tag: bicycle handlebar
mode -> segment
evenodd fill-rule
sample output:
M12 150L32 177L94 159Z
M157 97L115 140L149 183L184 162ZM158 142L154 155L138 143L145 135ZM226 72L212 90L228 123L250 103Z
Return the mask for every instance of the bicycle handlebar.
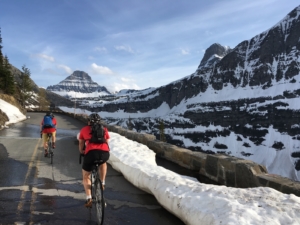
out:
M85 155L80 153L79 154L79 164L81 164L82 157Z

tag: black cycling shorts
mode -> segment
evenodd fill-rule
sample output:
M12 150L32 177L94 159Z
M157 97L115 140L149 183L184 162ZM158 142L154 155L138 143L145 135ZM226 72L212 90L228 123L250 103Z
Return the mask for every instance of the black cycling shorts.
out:
M83 170L90 172L92 171L94 161L97 160L101 160L104 162L100 164L102 164L106 162L109 158L110 154L109 151L95 150L90 150L85 156L84 154L84 159L82 167Z

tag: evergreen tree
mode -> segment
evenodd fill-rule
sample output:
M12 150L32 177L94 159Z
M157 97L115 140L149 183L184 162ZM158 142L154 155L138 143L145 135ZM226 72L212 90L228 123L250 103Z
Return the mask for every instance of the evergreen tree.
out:
M39 110L45 111L49 110L49 103L46 99L46 90L42 88L39 88L39 94L38 98L39 106Z
M2 42L1 29L0 27L0 64L2 67L3 63L3 58L2 47L3 49Z
M15 92L15 83L13 75L11 71L11 64L10 66L8 58L6 55L4 59L4 64L2 68L3 75L2 80L3 86L4 84L3 89L4 93L11 95L13 95Z
M13 95L15 92L15 85L14 78L11 71L11 66L9 63L8 57L6 55L4 58L2 51L3 46L2 46L1 27L0 29L0 88L1 92L6 94Z
M27 100L31 98L32 94L33 86L30 77L31 73L29 69L24 65L22 67L22 72L20 76L20 83L18 84L20 89L20 98L22 106L25 108L26 102Z
M0 29L0 91L3 91L4 87L4 82L3 84L4 77L3 79L4 75L4 70L3 66L4 67L2 50L3 46L2 48L2 40L1 31L1 27Z
M164 128L164 124L163 120L159 120L159 124L160 138L161 141L166 142L166 140Z
M128 130L133 130L134 125L133 124L131 121L130 115L127 123L127 126Z

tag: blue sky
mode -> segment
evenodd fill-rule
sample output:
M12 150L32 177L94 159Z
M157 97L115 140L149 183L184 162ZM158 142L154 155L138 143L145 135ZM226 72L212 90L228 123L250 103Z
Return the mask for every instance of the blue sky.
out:
M3 50L3 54L7 55L11 63L20 70L24 64L31 72L31 77L38 86L43 87L57 84L78 69L87 72L99 85L107 87L109 91L118 91L122 89L144 89L150 87L159 87L191 74L196 70L207 48L212 44L217 43L234 48L237 44L271 28L282 19L299 4L299 0L212 0L208 1L200 0L110 0L8 0L0 0L0 22Z

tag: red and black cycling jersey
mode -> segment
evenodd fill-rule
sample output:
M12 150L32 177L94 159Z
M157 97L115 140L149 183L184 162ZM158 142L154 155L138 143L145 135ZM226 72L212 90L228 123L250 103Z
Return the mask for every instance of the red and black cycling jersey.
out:
M89 143L89 141L91 138L92 137L91 132L91 126L88 125L84 127L81 130L79 135L79 139L84 140L85 142L85 150L84 154L86 154L91 150L96 150L109 151L109 147L107 143ZM110 137L108 131L106 127L104 127L104 132L105 130L104 137L107 141Z

